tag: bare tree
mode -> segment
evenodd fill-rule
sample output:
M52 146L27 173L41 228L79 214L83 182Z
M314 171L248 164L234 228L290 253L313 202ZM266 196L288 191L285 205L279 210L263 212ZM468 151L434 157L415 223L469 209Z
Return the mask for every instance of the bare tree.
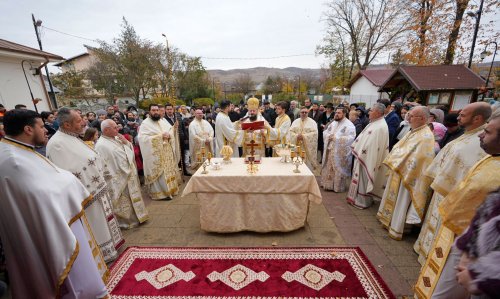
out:
M333 0L327 4L328 10L325 15L329 33L334 32L330 39L326 41L330 43L344 45L344 51L350 50L354 61L359 69L365 69L382 52L389 51L397 46L397 43L407 28L408 15L405 9L405 2L394 0ZM342 37L347 36L348 40L344 41Z
M254 90L255 84L252 80L250 75L247 73L245 73L240 75L233 81L233 85L236 91L244 94L248 94L250 91Z

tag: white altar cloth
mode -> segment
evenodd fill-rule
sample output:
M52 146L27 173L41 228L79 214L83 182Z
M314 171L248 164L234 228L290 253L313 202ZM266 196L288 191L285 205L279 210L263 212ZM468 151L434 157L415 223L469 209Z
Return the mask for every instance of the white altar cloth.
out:
M193 175L184 189L182 197L194 192L200 201L200 217L201 229L212 232L221 232L254 231L259 232L282 231L292 231L305 225L310 201L316 204L322 203L322 197L315 177L306 165L299 166L300 173L293 173L294 166L290 163L281 163L279 158L266 158L258 165L259 171L255 174L251 175L247 173L243 158L232 158L232 164L222 164L220 170L214 170L211 166L207 167L209 174L202 174L202 167ZM222 158L216 158L211 160L221 162Z

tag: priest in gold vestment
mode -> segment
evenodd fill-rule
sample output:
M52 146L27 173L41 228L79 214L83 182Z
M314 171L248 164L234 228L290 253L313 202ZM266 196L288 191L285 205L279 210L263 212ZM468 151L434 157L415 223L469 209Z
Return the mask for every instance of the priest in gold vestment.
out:
M255 156L265 157L265 152L266 138L268 134L268 130L264 128L256 130L244 130L244 135L242 144L243 150L243 157L250 155L252 147L248 145L250 145L253 140L255 145L253 148ZM242 130L242 123L249 123L259 121L264 121L264 127L269 127L269 125L259 110L259 100L256 98L249 98L247 102L248 109L248 113L246 117L239 121L235 122L235 130Z
M488 154L473 166L462 181L444 198L438 208L442 223L425 263L422 268L415 287L415 294L417 298L452 298L456 299L469 298L470 294L457 282L455 269L459 264L467 268L467 257L461 256L459 251L453 244L456 237L462 234L469 225L477 209L483 202L488 194L496 190L500 185L500 177L498 173L500 166L500 110L497 109L492 115L484 130L479 136L481 148Z
M173 196L178 194L179 189L179 184L178 180L179 172L178 163L180 159L180 154L177 150L176 136L178 135L175 126L171 126L164 118L161 118L158 104L151 104L149 110L150 116L142 122L139 129L138 138L143 159L144 167L145 184L148 188L151 199L156 200L171 200Z
M289 131L290 138L290 143L295 145L300 146L301 150L306 152L305 159L306 157L305 163L311 171L315 176L319 176L321 169L317 159L318 130L316 122L312 118L308 117L308 110L305 106L300 109L300 118L295 120L292 124Z
M110 174L108 182L112 197L113 212L118 221L120 228L129 229L135 227L149 219L148 213L142 198L141 188L135 161L135 157L132 144L125 139L122 135L118 134L118 126L113 120L107 119L101 122L101 129L102 135L97 142L95 146L96 150L106 162L108 170Z
M484 130L484 126L491 114L491 109L490 105L484 102L477 102L467 105L460 113L459 120L459 125L465 129L464 134L448 144L441 150L431 164L423 174L433 179L430 186L434 191L420 234L414 246L415 251L419 254L419 263L424 264L431 246L438 231L441 225L441 218L438 211L438 207L442 200L448 195L450 191L460 183L472 166L486 155L483 149L480 147L478 135Z
M412 130L402 138L394 147L383 163L389 168L389 176L381 203L378 210L377 217L381 222L389 231L389 236L394 239L401 240L403 235L405 224L418 224L422 222L426 206L432 194L430 187L429 178L421 175L425 169L429 166L435 156L434 147L434 135L428 126L429 110L426 106L418 106L411 109L408 113L408 119Z

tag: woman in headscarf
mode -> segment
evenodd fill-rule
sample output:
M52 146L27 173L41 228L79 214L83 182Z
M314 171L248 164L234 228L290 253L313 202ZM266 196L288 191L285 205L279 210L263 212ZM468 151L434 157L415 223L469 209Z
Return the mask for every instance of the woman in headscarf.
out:
M435 109L430 109L430 115L429 122L437 122L443 124L444 120L444 111L440 109L434 108Z
M441 149L439 144L440 142L444 137L446 133L447 129L443 124L436 122L431 122L430 121L429 126L433 132L435 140L435 154L437 154L440 150Z

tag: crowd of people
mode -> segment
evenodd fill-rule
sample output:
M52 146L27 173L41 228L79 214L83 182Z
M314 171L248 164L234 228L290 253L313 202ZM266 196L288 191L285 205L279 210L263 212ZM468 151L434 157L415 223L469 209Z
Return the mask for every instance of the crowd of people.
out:
M310 171L321 178L321 186L326 190L347 193L346 202L356 208L365 209L380 201L376 217L387 230L390 237L399 240L415 225L422 228L414 247L423 268L414 289L419 298L467 298L472 294L498 296L499 270L488 265L500 263L499 196L500 110L484 102L471 103L456 113L449 113L446 107L427 107L411 102L380 100L369 108L356 104L321 104L307 98L302 106L297 101L272 103L252 97L238 106L226 100L215 106L193 107L153 104L141 116L133 105L122 111L116 105L85 113L77 109L64 108L39 114L20 105L9 111L0 106L0 184L3 190L0 205L0 232L13 294L19 298L60 296L69 298L80 292L100 299L108 296L103 283L108 275L106 264L114 260L125 241L120 230L136 227L150 218L141 194L142 183L152 200L170 200L177 195L185 178L196 171L206 157L220 157L229 151L233 157L273 157L275 145L288 145L301 152ZM37 270L30 274L34 288L24 288L27 268ZM243 129L253 122L263 123L256 129Z

